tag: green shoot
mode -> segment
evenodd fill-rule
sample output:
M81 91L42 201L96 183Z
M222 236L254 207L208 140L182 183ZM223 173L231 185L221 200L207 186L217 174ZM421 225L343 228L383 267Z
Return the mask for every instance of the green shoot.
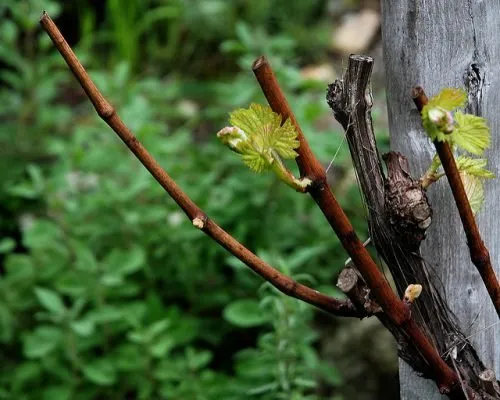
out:
M232 150L241 155L244 163L252 170L256 172L262 172L266 170L271 170L284 182L298 191L304 192L311 181L306 178L302 179L296 178L284 164L282 159L292 159L298 156L295 150L299 145L297 138L297 133L291 121L287 119L282 125L282 119L280 115L273 112L270 107L252 103L248 109L239 109L231 112L229 121L232 126L223 128L217 133L217 137Z
M471 114L465 114L460 111L454 111L458 108L465 107L467 96L465 90L453 88L445 88L437 95L429 100L428 104L423 108L421 114L423 126L432 141L447 141L453 149L457 149L480 156L490 146L490 132L485 119ZM487 160L483 158L476 159L463 155L455 158L471 207L474 213L478 211L484 200L483 180L494 178L494 174L486 169ZM423 188L427 187L436 181L445 174L438 171L441 166L439 159L435 154L431 165L420 181Z

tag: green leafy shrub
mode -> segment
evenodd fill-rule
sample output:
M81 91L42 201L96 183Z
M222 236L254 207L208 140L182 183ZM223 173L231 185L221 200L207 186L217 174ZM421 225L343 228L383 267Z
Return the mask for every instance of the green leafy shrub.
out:
M35 26L41 6L37 0L25 0L1 7L0 31L7 39L0 44L0 60L9 66L0 76L6 85L1 88L0 141L3 149L0 196L5 212L2 216L0 250L4 262L0 270L0 399L58 399L126 398L239 399L252 396L261 399L315 399L318 384L339 385L338 371L321 363L316 348L318 336L312 327L313 309L276 292L196 229L189 222L156 183L97 116L76 87L62 60ZM228 58L234 57L242 68L249 69L249 61L262 50L262 43L270 44L284 90L298 94L289 100L315 152L327 165L342 142L342 135L315 126L318 118L328 113L323 89L303 81L296 66L287 61L297 51L286 29L275 25L273 35L260 26L263 40L249 33L248 23L271 18L265 2L258 2L263 11L222 2L199 2L212 11L190 16L184 2L150 2L116 11L118 2L107 1L109 12L104 38L88 39L97 17L83 3L81 55L89 61L91 75L134 132L184 190L222 226L257 253L298 280L310 283L323 290L332 286L334 274L343 264L343 251L311 200L277 183L277 177L256 175L244 167L216 141L215 133L225 122L229 110L263 99L250 72L193 82L189 71L160 78L137 74L138 62L153 71L165 46L172 66L181 47L179 70L202 48L203 33L220 44ZM337 175L342 200L357 226L364 226L357 188ZM114 51L91 60L89 51L99 49L99 43L112 43ZM197 39L179 39L189 17L199 22L191 26ZM163 44L158 24L163 17L170 22L167 44ZM140 43L151 30L145 49L156 48L158 53L145 60ZM234 15L234 23L221 27L217 15L224 11ZM345 145L334 163L349 169ZM125 29L132 20L144 25L143 30L133 34ZM55 17L64 3L45 2L45 6ZM204 32L194 32L201 22L213 20ZM304 11L300 19L315 14ZM242 11L249 22L240 22Z

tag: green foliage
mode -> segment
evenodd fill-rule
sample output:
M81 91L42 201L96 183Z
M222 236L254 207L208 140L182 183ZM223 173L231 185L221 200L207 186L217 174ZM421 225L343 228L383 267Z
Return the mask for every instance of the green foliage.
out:
M236 326L243 327L249 327L262 325L268 321L268 315L262 312L256 300L252 299L242 299L233 302L224 308L223 314L225 319Z
M453 118L450 113L453 110L459 107L464 107L466 100L466 94L464 90L453 88L445 88L437 95L430 99L427 105L423 107L421 114L422 116L423 126L432 140L447 141L452 143L451 135L454 129L453 124Z
M236 370L240 378L241 385L245 388L244 397L254 397L262 399L280 399L313 400L319 398L313 394L318 385L318 378L325 379L339 373L335 369L321 362L311 345L317 340L317 335L308 328L305 322L311 321L312 309L305 304L301 303L277 293L270 285L265 284L262 291L260 305L255 303L244 306L254 309L258 307L261 313L267 315L272 322L273 330L260 336L256 348L245 349L236 354ZM241 321L237 318L238 326ZM244 320L243 313L239 313Z
M457 125L453 131L452 138L453 142L459 147L473 154L480 155L490 146L490 132L485 119L474 115L466 114L457 111L454 116Z
M40 172L51 160L49 149L50 139L40 133L50 130L53 137L64 135L71 120L71 109L57 99L63 94L61 89L71 78L56 67L63 64L57 54L53 53L51 39L38 33L38 22L40 14L40 9L44 8L56 18L61 11L60 5L53 1L21 0L17 2L4 2L0 7L0 63L4 65L0 69L0 166L0 231L12 233L18 228L15 220L22 211L29 211L41 207L40 195L43 190L43 183L40 178ZM31 185L21 184L25 179L30 179Z
M445 141L455 148L477 155L482 155L490 144L490 132L485 119L474 115L465 114L457 110L452 117L451 112L457 108L465 106L467 97L466 92L460 89L450 88L445 88L437 95L430 99L428 104L423 108L421 113L423 125L432 140ZM483 180L494 178L494 174L486 169L487 159L476 159L462 155L455 158L473 213L478 212L484 201L484 188ZM441 165L436 156L428 172L434 177L433 182L445 174L436 172Z
M248 109L239 109L230 113L230 122L233 126L224 128L217 133L217 137L232 150L242 155L242 160L252 171L259 172L271 169L279 179L298 191L304 192L311 182L309 178L298 179L293 174L284 164L282 159L293 159L299 155L294 149L299 147L296 129L288 118L282 125L282 119L280 115L273 112L269 106L263 106L256 104L252 104Z
M111 61L126 60L135 72L143 71L142 61L146 58L152 61L147 67L162 72L177 71L195 76L206 76L207 61L225 68L226 64L218 50L220 43L227 42L223 49L225 55L230 53L255 57L264 52L271 54L283 53L284 48L294 47L297 51L288 55L302 55L310 59L316 58L328 47L331 30L330 20L324 11L326 4L325 0L316 0L305 3L299 0L288 1L278 0L260 0L249 3L245 0L167 0L105 0L106 15L102 25L97 23L93 4L85 0L76 0L64 6L78 12L82 39L87 50L110 49L114 51L102 55L101 59ZM246 37L242 42L234 36L241 38ZM248 33L240 35L244 29ZM106 28L105 32L101 31L102 27Z
M476 176L470 175L465 173L461 173L460 175L473 213L477 213L483 205L485 197L484 196L484 187L481 179Z
M458 170L469 175L475 176L481 178L485 178L489 179L496 178L494 174L486 169L487 161L486 159L471 158L464 156L458 156L456 159Z
M484 187L483 180L495 178L494 174L486 169L487 159L482 159L472 158L464 156L460 156L456 158L458 170L459 169L463 184L473 213L477 213L480 209L484 202Z
M247 173L229 152L223 152L211 135L222 124L229 110L263 100L256 83L249 73L239 73L239 68L249 69L253 57L270 48L276 72L289 98L315 153L328 164L342 142L342 136L328 127L317 128L318 119L330 113L324 101L324 88L304 83L294 62L303 39L289 34L293 30L308 30L320 2L273 2L283 8L299 9L296 19L276 21L266 1L248 7L247 2L195 1L105 2L106 16L98 15L88 1L66 2L23 0L0 6L0 60L8 67L1 71L0 182L0 354L0 398L13 399L235 399L315 399L319 382L330 390L340 383L335 367L322 365L317 350L319 338L313 323L314 310L267 287L258 291L263 281L192 226L170 199L95 113L45 34L38 29L38 18L43 7L54 17L75 13L82 37L75 48L91 75L131 129L186 192L219 223L243 243L300 281L312 281L319 287L331 287L332 276L343 264L344 253L312 201L276 184L276 178ZM356 187L348 181L340 197L359 231L366 226ZM350 168L346 147L342 148L335 162L342 169ZM219 78L218 62L227 66ZM287 152L275 142L276 151Z
M429 100L429 103L423 107L421 114L424 127L432 140L445 141L462 149L468 152L478 155L482 154L489 146L490 142L490 133L485 119L474 115L466 114L458 111L452 116L451 111L464 106L466 101L466 92L460 89L445 88L437 95Z
M447 111L451 111L457 108L460 108L465 106L467 98L467 94L463 89L453 88L444 88L435 96L429 100L428 107L440 107Z
M219 132L218 136L225 143L235 151L242 154L242 159L249 168L257 172L272 168L273 163L281 163L280 157L287 159L291 158L295 158L298 154L293 150L298 147L297 132L289 119L281 126L281 116L273 112L269 106L262 106L258 104L253 104L247 109L239 109L230 113L230 123L236 128L236 133L231 133L229 137L225 132Z

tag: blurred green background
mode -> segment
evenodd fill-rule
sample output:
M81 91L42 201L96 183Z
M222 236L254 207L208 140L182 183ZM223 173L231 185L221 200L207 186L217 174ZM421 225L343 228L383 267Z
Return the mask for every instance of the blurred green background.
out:
M335 123L324 100L326 84L342 72L342 55L331 50L331 37L346 14L377 7L377 1L265 0L117 0L83 1L1 0L0 13L0 399L333 399L398 399L397 366L394 343L377 322L334 319L298 301L281 295L195 228L97 115L47 36L39 29L38 20L43 9L51 15L97 84L137 136L192 199L229 232L264 259L300 281L338 297L334 282L347 256L312 200L279 183L274 176L253 174L215 138L215 133L227 123L228 112L255 102L266 104L249 66L262 53L268 57L311 146L325 166L335 159L329 171L332 187L362 238L366 238L365 214L341 128ZM383 109L373 109L382 152L388 145ZM376 101L383 107L384 92L375 92Z

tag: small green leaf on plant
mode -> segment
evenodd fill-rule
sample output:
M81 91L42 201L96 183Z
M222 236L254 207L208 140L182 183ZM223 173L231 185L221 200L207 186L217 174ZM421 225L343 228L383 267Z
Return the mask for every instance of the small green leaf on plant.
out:
M477 213L480 209L484 201L484 194L483 181L479 178L475 176L469 175L462 172L460 175L473 213Z
M421 113L423 127L431 139L431 140L446 141L450 141L450 134L453 129L453 120L449 112L439 107L434 107L428 104L429 105L424 106Z
M57 292L44 288L39 287L35 289L35 294L42 305L50 312L57 315L61 315L66 312L66 308L61 298Z
M464 106L467 98L466 93L464 90L456 88L445 88L439 93L430 99L427 105L423 107L421 115L424 128L432 140L445 141L451 141L451 139L448 135L453 131L454 127L453 118L450 111Z
M460 171L460 175L472 210L474 214L478 212L484 201L484 179L490 179L496 177L493 173L486 169L487 159L476 159L464 156L459 156L456 160L458 170Z
M106 359L99 359L83 367L83 372L86 378L90 381L98 385L105 386L109 386L115 383L116 379L116 371L114 366L112 362Z
M40 358L46 356L58 346L62 338L62 333L57 327L51 326L40 326L33 331L33 332L26 335L23 339L23 353L28 358Z
M285 183L299 192L305 192L312 181L307 178L296 178L293 174L284 164L282 159L289 159L297 157L296 149L300 144L297 138L297 131L289 119L282 123L282 117L278 114L273 112L270 107L257 104L253 104L247 109L238 109L230 114L230 122L233 126L223 128L217 134L218 138L232 150L242 155L243 162L252 170L256 172L261 172L265 170L271 170Z
M269 321L268 320L265 313L261 310L257 301L253 299L242 299L233 302L224 308L223 315L225 319L234 325L245 328L259 326Z
M471 114L464 114L458 111L455 114L456 125L452 135L452 139L455 144L467 151L474 154L481 154L490 146L490 132L485 119Z
M458 111L452 116L452 111L457 108L465 106L466 100L466 92L460 89L449 88L445 88L436 96L430 99L427 105L423 107L421 115L424 128L432 140L445 141L462 149L474 154L482 154L486 148L490 146L490 133L485 119L474 115L466 114Z
M489 179L495 178L495 175L490 171L485 168L487 164L487 160L482 158L477 159L468 157L462 155L456 158L457 168L458 166L459 171L463 172L467 174L482 178Z
M152 356L158 358L162 358L166 356L171 349L175 346L175 342L171 337L167 336L163 336L153 342L149 346L149 350Z
M295 150L299 145L295 128L289 119L282 124L282 119L280 115L273 112L269 106L264 106L257 104L253 104L247 109L239 109L230 113L230 123L232 127L223 128L217 135L222 142L227 145L234 151L242 154L244 162L254 171L260 172L266 169L270 169L273 163L278 161L279 157L286 159L296 158L297 154Z
M467 98L466 92L462 89L454 88L444 88L435 96L430 99L428 105L431 107L439 107L445 110L450 111L454 110L454 109L463 107L465 105Z
M282 117L278 114L272 111L271 107L253 103L249 109L240 109L235 111L230 114L230 124L241 129L248 135L250 139L255 141L256 148L264 150L271 149L275 149L282 158L295 158L298 154L293 150L299 147L299 143L297 139L297 133L289 118L282 125Z
M16 243L13 238L6 237L2 239L0 239L0 254L8 253L15 249Z
M70 325L73 331L78 335L82 337L88 337L94 333L95 331L95 325L93 321L89 319L81 319L83 320L74 321L70 323Z
M209 364L213 357L212 353L207 350L198 351L192 348L193 347L188 347L185 352L188 365L190 369L194 371L202 368Z

